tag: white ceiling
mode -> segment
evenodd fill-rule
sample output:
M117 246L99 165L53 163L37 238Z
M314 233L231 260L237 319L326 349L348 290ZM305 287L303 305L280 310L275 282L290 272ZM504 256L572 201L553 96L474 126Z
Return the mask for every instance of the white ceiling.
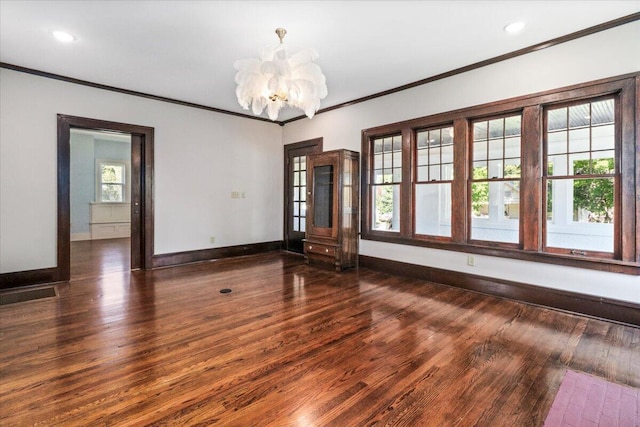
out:
M236 101L233 64L238 59L256 57L261 48L278 43L274 28L283 27L288 31L285 41L291 53L305 47L314 47L320 55L318 62L326 76L329 95L322 102L322 108L344 103L507 53L640 11L640 0L570 1L233 1L0 1L0 61L6 63L115 87L246 114ZM62 44L51 37L51 30L64 29L78 37L74 43ZM502 31L505 25L518 19L526 22L525 30L515 36ZM300 111L287 108L280 111L279 121L300 116Z

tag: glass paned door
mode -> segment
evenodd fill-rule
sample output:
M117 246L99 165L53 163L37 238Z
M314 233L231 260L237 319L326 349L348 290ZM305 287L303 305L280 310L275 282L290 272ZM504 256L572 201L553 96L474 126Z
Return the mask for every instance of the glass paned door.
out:
M306 196L307 192L306 185L306 156L297 156L293 158L294 177L293 182L293 190L292 199L293 197L292 231L297 232L304 233L306 225Z
M303 253L303 244L302 239L305 239L307 209L307 197L308 191L306 179L307 179L307 155L317 153L322 151L322 140L318 139L288 145L284 146L285 152L285 231L284 241L285 249L294 252Z

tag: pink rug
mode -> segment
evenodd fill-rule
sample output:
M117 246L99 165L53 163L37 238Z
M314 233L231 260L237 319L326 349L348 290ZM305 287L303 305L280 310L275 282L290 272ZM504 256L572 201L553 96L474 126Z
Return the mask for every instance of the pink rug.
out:
M632 427L640 427L640 389L616 384L585 374L568 370L565 375L545 422L544 427Z

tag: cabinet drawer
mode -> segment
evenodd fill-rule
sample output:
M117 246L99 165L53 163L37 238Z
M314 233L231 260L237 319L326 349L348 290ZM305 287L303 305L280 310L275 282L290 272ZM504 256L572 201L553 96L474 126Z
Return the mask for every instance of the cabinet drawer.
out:
M305 242L304 248L306 253L310 253L328 256L331 257L335 257L338 247L334 246L316 243L309 242Z

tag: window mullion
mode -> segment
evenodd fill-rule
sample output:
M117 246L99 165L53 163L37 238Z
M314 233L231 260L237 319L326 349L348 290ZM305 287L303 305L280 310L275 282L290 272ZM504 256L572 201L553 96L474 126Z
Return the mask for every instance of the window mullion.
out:
M627 273L640 263L640 200L638 196L640 132L636 126L639 108L636 85L640 86L640 77L618 78L513 100L499 104L475 107L363 130L363 146L362 238L397 243L486 254ZM393 164L374 167L375 149L386 158L388 147L378 150L373 143L395 137ZM423 142L441 139L443 122L454 128L453 148L449 145L446 160L441 148ZM450 211L448 236L432 231L431 224L442 225L443 209L438 203L448 203ZM613 194L613 207L599 208L599 199L591 194ZM612 243L611 248L593 242L607 239ZM615 109L603 104L615 98ZM441 175L446 166L448 180ZM594 230L585 235L580 228ZM614 160L615 169L605 163ZM612 110L616 119L609 119Z
M468 119L463 118L454 120L454 178L452 184L452 226L451 235L453 242L461 243L465 243L467 239L468 225L468 201L470 197L467 185L469 166L471 163L469 156L469 136L470 136Z
M640 116L640 99L636 98L640 92L640 76L636 76L636 88L631 82L627 82L618 99L615 121L621 125L615 128L616 136L621 142L616 149L619 159L615 169L617 186L615 190L619 197L620 202L615 208L622 212L619 217L623 220L615 228L615 238L620 242L616 247L621 252L614 254L624 261L640 263L640 189L640 155L640 127L637 123Z
M522 130L521 159L522 170L521 177L521 186L527 194L520 201L520 239L523 250L537 251L541 249L541 217L544 213L542 202L542 142L541 131L542 127L541 120L542 116L540 106L528 106L523 109Z
M413 214L415 207L413 201L412 180L412 164L414 164L414 159L412 153L412 148L415 142L413 136L414 132L409 128L404 128L402 131L402 178L400 194L401 194L401 206L411 207L411 209L401 209L401 220L400 235L409 238L413 237Z

